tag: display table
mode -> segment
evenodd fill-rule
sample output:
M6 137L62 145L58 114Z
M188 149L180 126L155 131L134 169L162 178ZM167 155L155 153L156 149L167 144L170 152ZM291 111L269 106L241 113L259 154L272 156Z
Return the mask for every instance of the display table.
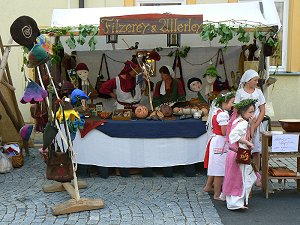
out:
M297 180L297 191L300 191L300 176L288 177L276 177L269 175L268 171L269 169L269 159L272 158L287 158L296 157L297 159L297 172L300 172L300 149L298 145L298 152L273 153L269 151L271 147L270 147L272 143L272 133L270 132L264 132L262 135L262 189L264 193L266 198L268 198L269 192L269 180L274 179L293 179Z
M92 130L82 138L78 132L73 142L73 146L78 164L91 165L95 165L105 167L137 168L154 167L167 167L179 165L188 165L203 161L207 139L205 128L205 123L200 120L189 119L183 120L149 121L145 120L133 121L114 121L108 120L104 125ZM122 131L119 135L123 133L124 137L112 137L98 130L109 130L110 126L114 126L114 128ZM128 136L139 130L142 134L142 130L146 131L145 138L129 138ZM154 138L149 132L154 132L153 127L158 127L156 131L160 136ZM197 135L195 136L195 132L188 132L197 129ZM188 133L194 136L194 137L188 137ZM176 126L177 132L173 132ZM182 138L177 136L183 135Z

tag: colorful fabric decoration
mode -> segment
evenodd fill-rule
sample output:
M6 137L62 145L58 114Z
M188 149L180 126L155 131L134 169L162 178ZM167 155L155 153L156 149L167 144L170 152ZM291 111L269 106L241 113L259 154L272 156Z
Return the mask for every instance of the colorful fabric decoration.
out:
M44 34L42 34L36 38L36 40L37 44L41 45L45 50L47 52L52 55L53 55L53 51L51 42L50 37L51 36Z
M81 105L81 100L84 99L88 100L89 98L84 91L83 91L79 89L76 89L72 91L71 96L71 104L75 107Z
M44 98L48 96L48 92L45 90L39 85L35 82L31 80L30 80L26 88L23 96L21 100L19 101L23 104L29 103L34 104L40 102L41 102L45 99Z
M36 67L45 63L50 59L48 54L42 46L36 43L30 51L28 55L28 61L27 66L28 68L32 68Z
M77 117L79 119L80 117L78 113L73 109L69 110L64 110L65 119L68 121L69 120L71 120L73 123ZM60 121L58 122L62 122L63 118L63 116L61 108L59 108L59 109L56 113L56 118Z
M67 121L67 123L70 133L72 142L75 139L76 135L78 129L82 130L84 128L85 120L80 118L79 119L75 118L75 120L73 122L70 120Z
M23 141L28 141L31 135L33 129L33 125L31 124L27 124L25 125L20 129L19 133Z

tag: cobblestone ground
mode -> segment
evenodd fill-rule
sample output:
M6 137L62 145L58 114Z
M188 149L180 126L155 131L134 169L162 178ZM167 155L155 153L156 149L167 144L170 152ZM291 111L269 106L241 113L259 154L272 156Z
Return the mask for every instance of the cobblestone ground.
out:
M93 177L87 178L88 188L80 190L80 197L97 199L102 198L106 206L102 209L82 212L59 216L52 216L51 207L70 199L68 192L44 193L42 187L50 182L44 177L45 169L45 165L36 149L30 149L31 155L25 158L25 165L19 169L15 169L11 172L6 174L0 174L0 225L17 225L22 224L26 225L33 224L37 225L46 224L68 224L72 225L77 224L136 224L140 225L155 224L222 224L221 220L208 194L201 191L206 181L206 177L199 174L195 177L185 177L181 174L177 175L173 178L166 178L161 176L157 176L148 178L137 175L126 178L115 176L111 176L107 179L103 179L99 177Z

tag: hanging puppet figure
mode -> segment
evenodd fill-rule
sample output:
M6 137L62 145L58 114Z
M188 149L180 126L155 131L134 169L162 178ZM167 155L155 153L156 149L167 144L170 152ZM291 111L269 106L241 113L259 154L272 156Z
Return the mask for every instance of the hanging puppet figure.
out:
M202 76L206 79L207 83L205 87L205 95L211 100L213 100L216 96L217 95L212 92L214 92L214 88L213 85L216 80L218 76L218 74L217 70L215 66L210 65L207 69L204 75Z
M201 93L202 88L203 88L201 79L195 77L188 79L187 85L188 89L193 92L197 92L197 96L200 101L204 103L208 103L207 102L201 94L200 91Z
M81 88L88 96L89 94L89 82L88 80L89 70L86 64L84 63L79 63L76 67L75 69L78 75L81 80L81 84L82 88Z

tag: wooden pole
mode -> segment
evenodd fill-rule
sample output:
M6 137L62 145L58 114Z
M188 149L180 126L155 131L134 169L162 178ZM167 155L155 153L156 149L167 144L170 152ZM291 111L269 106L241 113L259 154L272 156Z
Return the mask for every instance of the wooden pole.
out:
M21 128L22 127L18 122L14 115L14 114L11 109L9 105L5 99L5 98L0 90L0 100L4 108L4 109L11 120L13 124L17 131L19 131Z
M2 59L0 67L0 81L2 80L3 76L7 63L7 61L10 51L11 48L10 47L6 47L3 53ZM10 38L9 43L12 43L13 40L11 39Z
M15 108L17 119L20 126L23 126L24 124L24 120L22 115L19 109L18 104L16 98L15 91L14 93L15 87L14 89L13 84L10 72L9 67L7 63L7 57L5 67L6 75L8 82L6 82L1 79L0 80L2 84L3 84L11 90L12 98L13 103ZM3 43L0 34L0 48L3 56L2 59L3 61L5 50L11 47L9 47L3 48ZM11 37L8 43L9 44L10 44L14 41L13 40ZM10 51L10 50L6 50L8 51ZM8 53L7 56L8 58ZM2 66L2 61L1 64Z
M72 145L70 132L68 128L68 126L66 126L66 129L68 130L65 131L68 136L68 139L69 141L67 146L69 146L71 151L72 164L73 168L73 172L74 180L73 178L74 186L74 196L75 200L79 200L80 198L78 184L76 173L77 166L74 166L74 156L73 145ZM59 96L55 87L55 85L51 76L50 71L47 64L46 65L46 69L51 83L54 89L57 99L59 99Z

